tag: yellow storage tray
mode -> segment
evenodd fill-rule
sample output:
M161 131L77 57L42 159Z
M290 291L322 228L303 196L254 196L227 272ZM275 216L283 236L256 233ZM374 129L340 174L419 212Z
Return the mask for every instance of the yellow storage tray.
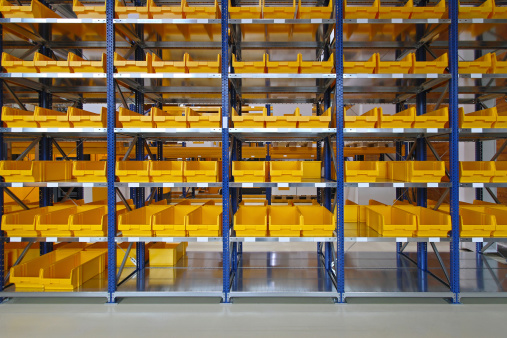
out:
M392 6L383 6L380 2L379 10L379 14L378 19L409 19L413 11L413 0L408 0L404 6L390 7Z
M118 216L118 231L121 231L123 237L153 237L154 233L152 227L152 216L157 213L171 207L166 205L150 205L128 212L124 213Z
M330 106L323 114L319 116L304 116L300 115L298 121L298 127L301 128L329 128L329 127L331 120L331 108Z
M271 182L301 182L303 177L302 166L303 162L295 161L269 161L270 170L269 168Z
M491 237L492 233L496 230L496 221L495 217L491 214L484 213L470 209L466 208L460 208L460 237Z
M301 227L302 229L301 233L302 237L313 237L317 236L332 237L337 225L335 215L326 208L322 206L313 205L311 206L297 206L297 208L300 212L302 216L302 223Z
M268 210L269 210L267 206L240 206L238 210L234 215L234 228L237 237L268 237Z
M495 161L461 161L459 165L460 165L460 183L488 183L495 174Z
M177 237L185 237L188 235L185 222L186 215L195 210L200 206L198 205L183 204L179 203L179 204L167 208L154 214L152 217L152 226L156 237L162 237L166 236Z
M458 0L458 10L459 8L458 17L460 19L466 19L481 18L485 19L490 17L493 13L494 0L487 0L481 5L476 7L472 6L462 6Z
M442 19L446 11L446 7L445 0L441 0L434 6L414 6L412 9L412 13L409 19Z
M107 108L102 106L100 114L98 114L84 110L73 107L68 107L67 112L70 124L72 122L73 127L80 128L107 128Z
M452 230L451 215L430 209L411 205L406 205L397 205L395 207L416 215L417 227L415 234L416 237L447 237L448 233Z
M63 181L71 179L72 162L68 161L0 161L0 176L4 177L5 182L34 182L57 181Z
M184 161L150 161L149 166L150 182L184 182L183 165Z
M119 107L118 121L122 124L123 128L153 128L154 126L153 117L152 119L151 111L146 115L141 115L134 111L129 110L123 107Z
M413 74L444 74L446 69L448 66L448 54L444 53L439 57L432 61L416 61L414 56L414 63ZM413 7L416 8L426 8L424 7ZM441 0L444 1L446 0Z
M492 1L493 7L493 12L490 18L493 19L506 19L507 17L507 6L497 6L494 0Z
M379 107L379 118L380 116L379 127L382 128L411 128L413 123L415 122L416 111L416 107L411 107L407 109L395 114L391 115L384 115Z
M160 109L155 107L151 108L150 116L151 115L156 128L187 128L187 116L188 108L182 107L177 107L167 106Z
M449 125L449 116L448 107L444 107L434 111L428 112L422 115L415 115L415 119L413 124L413 128L447 128Z
M137 248L137 243L133 243L127 259L126 262L125 267L136 267L137 253L136 246ZM130 243L120 243L117 247L117 266L121 265L124 257L125 257L126 252ZM152 243L146 243L145 248L145 259L149 261L149 247L151 247Z
M334 53L332 53L327 61L303 61L301 56L300 69L300 73L326 74L330 73L333 71L334 67Z
M222 115L222 111L221 107L188 107L186 112L187 118L188 123L190 128L221 128Z
M219 5L217 0L216 0L212 6L188 6L188 3L184 0L182 0L184 14L186 19L217 19L221 18L221 13Z
M0 11L4 18L60 18L60 16L54 12L48 7L44 5L40 2L36 0L32 0L31 4L28 6L13 6L9 1L5 0L0 0Z
M377 73L382 74L408 74L413 73L414 65L414 59L415 57L413 53L410 53L401 60L399 61L382 61L379 59L377 59L378 64L377 65Z
M189 54L185 54L186 61L185 62L188 73L221 73L221 57L219 53L217 56L217 61L194 61Z
M186 60L189 56L185 53L182 61L165 61L160 58L155 54L151 54L152 63L151 66L152 72L157 73L187 73L188 71L186 65Z
M293 0L293 4L291 7L269 6L265 6L265 1L262 5L262 9L263 17L265 19L292 19L296 18L296 2L297 1Z
M119 54L115 52L114 55L114 65L119 73L152 73L152 54L150 53L146 54L146 61L141 61L127 60ZM132 6L127 8L133 8Z
M495 161L494 164L495 168L495 172L493 177L491 178L491 182L498 183L503 183L507 182L507 161Z
M379 119L379 109L381 112L381 108L374 108L358 116L346 114L349 109L347 109L344 114L344 128L374 128L377 126Z
M107 161L72 161L72 176L75 178L77 182L107 182L106 173L107 165Z
M507 74L507 61L498 60L498 55L497 57L496 53L492 53L492 73L497 74ZM506 8L506 14L507 12L507 7L503 7ZM506 17L507 19L507 14Z
M269 206L269 215L268 219L269 235L273 237L300 237L303 223L303 217L301 213L297 207L291 206Z
M38 73L39 69L35 67L35 61L25 61L19 58L13 56L4 52L2 54L2 66L6 71L8 73ZM27 5L22 7L28 7Z
M266 73L266 58L267 54L263 54L263 60L261 61L238 61L235 54L232 54L232 64L235 73ZM243 8L245 7L240 7Z
M343 65L345 74L373 74L377 72L377 66L379 61L378 61L380 57L378 53L374 53L367 61L346 61L344 60Z
M445 162L441 161L405 161L407 170L406 181L409 182L420 182L424 183L431 182L441 182L442 178L445 177Z
M34 116L36 122L43 128L71 128L72 124L69 120L69 116L67 112L62 112L50 109L47 109L39 107L35 107Z
M184 172L185 178L187 182L219 182L219 170L217 161L184 161Z
M68 57L69 67L71 68L71 72L78 73L106 73L106 53L102 53L101 60L93 61L89 60L85 60L78 56L74 54L69 52Z
M377 19L378 17L380 4L380 0L374 0L372 6L348 6L346 0L343 0L344 12L344 19Z
M43 291L44 287L40 278L40 274L41 270L60 260L64 259L69 256L73 255L82 250L80 249L70 249L68 250L57 250L46 254L39 257L18 265L11 268L10 272L9 283L15 284L16 289L31 289L39 291Z
M68 60L60 61L55 60L40 53L36 52L34 56L34 62L35 66L40 72L47 73L68 73L72 72L69 61Z
M73 232L70 229L70 216L80 212L100 208L100 206L91 205L81 206L73 206L69 205L68 207L59 209L53 209L45 213L39 215L39 219L36 223L36 230L40 233L42 237L70 237L74 236Z
M143 6L128 6L122 1L116 0L115 5L115 12L119 19L150 19L149 10L149 5Z
M117 161L116 164L116 176L119 178L119 182L150 182L149 169L149 161Z
M300 118L300 109L296 108L293 114L285 114L282 116L266 116L265 118L266 124L266 128L297 128L298 122Z
M230 19L262 19L262 0L259 0L259 6L232 6L231 1L229 0L228 11L229 9L229 15Z
M266 54L266 67L268 73L299 73L301 65L302 59L302 54L297 54L297 61L269 61L269 54Z
M150 259L149 263L150 267L171 267L176 265L179 260L185 256L188 243L184 242L182 243L155 243L148 249L150 252Z
M2 106L2 120L7 128L36 128L40 126L38 124L35 120L34 112L32 111L25 110L7 107L8 106Z
M56 262L42 269L40 273L41 282L44 287L45 291L71 291L104 271L106 267L106 252L94 251L81 251Z
M488 74L493 72L493 58L492 53L488 53L477 59L473 61L458 61L459 69L458 67L459 74L472 74L477 73L484 74Z
M36 231L36 225L39 219L39 215L48 212L50 209L47 207L43 208L35 208L33 209L20 211L2 215L2 230L6 232L8 237L40 237L40 231Z
M507 237L507 209L503 208L486 208L485 213L494 217L495 219L495 224L496 228L495 229L490 236L495 237Z
M381 171L380 165L378 161L345 161L345 182L376 182L378 177L380 179Z
M69 228L76 237L103 237L107 236L108 215L107 210L107 206L99 206L96 208L83 211L70 215L69 220ZM117 216L126 212L126 208L117 210Z
M266 182L267 175L267 162L263 161L232 161L232 173L235 182Z
M105 20L106 14L106 5L100 6L92 6L84 5L78 0L73 0L73 10L75 14L76 14L78 18L104 18Z
M181 4L173 6L159 6L152 0L148 0L148 6L151 19L183 19L184 15L183 11L184 1L181 2Z
M460 107L458 112L459 114L459 128L492 128L495 124L497 120L497 111L496 107L494 107L466 114L465 115L464 108Z
M371 228L384 237L394 237L398 236L409 237L413 236L417 229L416 215L410 213L395 207L378 205L380 206L366 206L366 225Z
M238 116L238 113L234 107L232 107L232 116L231 118L235 128L265 128L265 118L267 115L267 109L264 107L250 107L244 106L241 110L242 114Z
M298 4L297 15L297 19L329 19L333 12L334 8L333 4L333 0L330 0L328 6L315 7L313 6L303 6L301 0L299 0Z
M187 214L185 217L186 228L190 237L217 237L222 235L222 206L208 205L204 205L199 207L195 210Z
M4 243L4 277L6 274L18 259L21 255L25 248L27 247L28 243ZM20 264L24 263L36 258L40 257L40 247L39 243L33 243L30 247L26 252L23 258L19 263Z

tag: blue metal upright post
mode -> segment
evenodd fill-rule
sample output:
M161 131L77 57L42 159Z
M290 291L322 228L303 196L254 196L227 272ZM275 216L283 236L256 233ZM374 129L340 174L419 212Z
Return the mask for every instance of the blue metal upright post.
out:
M271 205L272 193L272 188L266 188L266 198L268 202L268 205ZM271 160L271 157L270 152L271 142L267 142L266 149L267 147L266 159L264 159L268 162L272 161ZM269 104L266 105L267 112L267 116L270 116L271 114L271 105Z
M113 22L115 10L115 0L106 0L106 24L107 46L107 142L107 178L108 212L108 303L115 303L116 279L116 245L115 241L116 231L116 199L114 181L115 183L116 146L116 136L114 132L116 117L116 105L115 88L113 75L114 71L114 59L115 41L114 26Z
M76 157L78 161L83 161L84 159L84 146L82 140L80 140L75 143L77 143L76 150ZM79 188L75 188L77 192L77 199L84 199L84 188L78 187ZM82 104L81 107L80 109L82 109Z
M158 161L162 161L164 160L163 149L163 143L162 141L158 141L156 142L157 148L157 159ZM163 199L163 187L159 187L158 189L157 187L157 192L156 199L155 199L157 202Z
M4 268L5 264L4 249L4 242L0 239L0 293L4 287ZM1 222L4 211L4 191L2 187L0 187L0 237L4 238L3 237L2 224ZM0 132L0 161L5 159L4 156L4 147L3 132ZM3 107L3 80L0 80L0 111ZM3 25L0 25L0 55L3 51ZM0 113L0 115L0 125L3 125ZM0 297L0 303L4 299ZM0 70L2 66L0 59Z
M229 41L228 26L228 0L221 0L221 40L222 46L221 50L222 94L222 190L223 220L222 218L223 254L222 262L223 268L223 303L229 303L230 275L230 261L229 228L230 210L229 205L230 201L229 182L229 134L228 123L230 102L229 101L229 82L228 78L229 64L229 58L228 45Z
M344 142L343 128L344 126L343 113L344 108L343 91L343 1L335 1L335 68L336 72L335 99L335 117L337 129L336 140L336 152L337 166L336 170L337 184L337 190L336 194L338 215L337 220L337 252L335 265L336 271L336 277L338 297L338 302L341 303L345 302L344 296L345 288L344 262L345 258L344 249L344 219L343 215L344 207Z
M449 32L449 65L451 76L449 90L449 120L451 129L449 146L450 150L450 179L451 183L450 194L450 210L452 225L451 243L450 252L450 268L451 290L454 294L453 303L459 303L460 284L459 241L460 237L459 230L459 136L458 113L458 0L449 0L449 19L451 20Z

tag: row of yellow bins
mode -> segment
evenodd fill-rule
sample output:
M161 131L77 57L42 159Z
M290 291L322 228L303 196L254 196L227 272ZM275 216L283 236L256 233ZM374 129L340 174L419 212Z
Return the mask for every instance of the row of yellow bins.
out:
M83 127L92 128L107 128L107 108L103 107L100 113L95 113L73 107L68 107L66 112L63 112L39 107L35 107L34 111L25 110L3 106L2 111L2 120L6 128L72 128L74 127L79 128Z
M345 161L345 182L384 182L387 180L392 180L404 182L440 182L445 175L445 163L441 161Z
M222 111L221 107L174 107L168 106L160 109L153 106L146 115L141 115L133 111L122 108L120 108L118 117L119 121L124 128L212 128L221 128L222 115Z
M263 161L232 161L232 173L235 182L268 182L270 178L270 182L301 182L305 180L315 180L321 178L321 173L322 161L273 161L269 162Z
M118 216L118 231L125 237L162 237L166 236L177 237L214 237L221 236L222 232L222 206L214 205L214 201L209 201L199 205L194 205L190 204L190 199L173 206L161 205L149 205Z
M489 108L469 113L465 113L464 108L459 108L459 128L507 128L507 111L499 112L496 107Z
M473 61L459 61L459 73L462 74L507 74L507 61L503 60L499 60L496 53L488 53L477 59Z
M487 183L491 182L496 183L503 183L507 182L507 161L464 161L459 163L460 175L460 182L465 183Z
M285 114L281 116L268 116L266 107L253 107L243 106L241 109L241 116L233 106L232 111L232 118L231 118L235 128L328 128L331 121L331 108L328 108L321 116L302 116L300 112L300 107L296 108L292 114Z
M221 73L221 57L218 53L216 61L194 61L189 54L185 52L183 61L164 61L154 54L147 53L145 61L127 60L117 53L114 53L114 65L119 73Z
M354 115L354 110L349 108L344 111L344 127L347 128L445 128L449 126L449 116L448 107L428 112L422 115L416 115L416 108L412 107L397 113L391 115L383 113L382 107L376 107L360 115Z
M249 206L241 205L234 216L234 229L237 237L294 237L333 236L333 232L336 228L336 216L323 206L314 205L304 206L282 205L284 206Z

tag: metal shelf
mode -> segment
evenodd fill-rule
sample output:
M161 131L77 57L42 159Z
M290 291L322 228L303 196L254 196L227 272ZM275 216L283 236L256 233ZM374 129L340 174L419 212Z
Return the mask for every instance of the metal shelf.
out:
M417 188L447 188L451 187L451 182L429 183L423 183L405 182L391 181L384 179L380 179L383 181L377 182L345 182L344 185L346 187L372 188L386 187L399 188L410 188L408 187Z
M161 187L172 188L176 188L207 187L222 187L222 182L199 182L195 183L191 182L149 182L151 183L145 182L138 182L140 183L132 182L115 182L114 185L116 187L140 188L148 188Z
M54 188L77 187L89 188L94 187L107 187L107 182L88 182L66 181L61 181L59 182L0 182L0 187L33 187L50 188Z
M221 140L222 136L222 128L115 128L114 133L129 136L138 136L150 139L178 140L187 141L192 141L190 140L198 141Z
M419 137L423 137L447 140L451 130L447 128L440 129L436 128L425 128L427 129L419 128L343 128L344 139L363 140L381 140L404 139L413 139Z
M107 242L107 237L3 237L3 241L12 243L17 242L42 242L51 243L72 242L92 243L101 242Z
M229 134L245 142L266 141L316 141L324 139L326 137L336 135L336 128L229 128Z
M244 182L229 182L229 187L234 188L271 188L304 187L327 188L336 188L337 183L334 181L322 179L318 182L315 182L315 180L304 180L301 182L256 182L252 183Z
M131 242L135 243L138 242L159 242L169 243L192 242L206 243L211 242L222 242L222 237L116 237L115 240L116 243Z
M507 187L507 183L460 183L460 187L465 188L490 188L499 187L503 188Z
M459 134L460 140L465 141L472 141L488 139L502 139L507 138L507 129L503 128L473 128L471 129L459 129Z
M53 135L57 137L106 137L107 133L107 128L0 128L0 133L10 134L8 136L15 135L42 136Z

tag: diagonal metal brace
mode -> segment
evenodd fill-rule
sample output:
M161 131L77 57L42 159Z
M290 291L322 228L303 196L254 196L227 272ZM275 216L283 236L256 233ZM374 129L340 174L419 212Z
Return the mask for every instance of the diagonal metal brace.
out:
M450 279L449 274L447 270L436 246L434 242L430 242L430 244L444 273L448 283L450 284Z
M146 140L144 140L144 146L149 156L150 160L156 160L156 159L152 153L150 148Z
M24 158L31 150L32 149L37 145L42 138L43 137L39 137L35 139L16 159L16 161L20 161L24 159Z
M128 157L132 151L134 147L134 146L137 142L138 136L135 136L133 140L131 142L128 149L123 158L122 161L126 161Z
M491 161L496 161L497 159L501 154L507 146L507 140L504 141L504 142L491 159Z
M4 188L4 192L10 197L19 205L25 210L29 210L29 207L24 204L9 188L5 187Z
M28 242L26 246L23 250L22 252L15 262L12 267L17 266L23 259L27 253L28 251L35 241L33 240L32 240ZM9 280L10 274L10 270L6 275L4 279L4 283L5 283Z
M121 191L116 186L115 190L117 194L126 208L129 212L133 210L132 209L125 198Z
M126 252L125 251L125 256L124 256L121 264L119 268L116 280L118 281L120 278L124 268L130 252L134 243L135 242L130 242Z
M12 89L8 84L6 81L2 81L2 82L7 90L16 102L20 108L21 109L27 111L26 107L25 106L18 97Z
M54 138L51 138L52 142L55 146L56 148L60 153L66 161L70 161L69 157L68 157L60 146Z

